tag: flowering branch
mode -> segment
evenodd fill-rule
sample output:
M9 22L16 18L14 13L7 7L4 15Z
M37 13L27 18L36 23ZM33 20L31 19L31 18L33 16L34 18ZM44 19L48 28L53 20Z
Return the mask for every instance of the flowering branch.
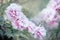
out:
M28 20L28 19L23 13L21 9L23 8L17 4L13 3L11 5L10 3L10 7L9 5L5 11L7 16L11 22L12 24L14 29L16 29L21 30L21 31L25 29L30 33L34 35L34 37L37 37L38 39L38 37L42 39L44 39L42 38L46 36L46 31L44 27L38 27L32 22Z

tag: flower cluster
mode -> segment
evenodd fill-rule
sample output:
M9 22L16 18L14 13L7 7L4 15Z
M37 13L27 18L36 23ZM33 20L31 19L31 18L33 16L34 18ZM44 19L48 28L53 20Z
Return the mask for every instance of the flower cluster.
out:
M56 28L55 27L57 28L60 18L59 16L60 16L58 11L60 10L60 0L50 0L46 8L42 10L39 14L41 15L41 17L45 23L46 22L50 27L49 27L50 29L52 25L52 28Z
M52 29L59 28L57 27L59 22L60 22L60 17L59 13L60 9L60 0L49 0L49 2L46 7L47 8L44 8L41 12L40 11L38 15L31 19L31 20L37 24L37 25L41 24L45 26L46 28L50 30Z
M5 11L7 16L11 22L13 26L14 29L22 30L21 31L25 29L30 33L34 35L34 37L37 37L42 38L46 36L46 32L45 28L40 26L40 27L35 25L33 22L29 21L27 17L23 14L22 9L21 11L22 7L20 5L14 3L10 4L10 7L9 5Z
M6 12L5 10L6 14L11 22L14 28L17 29L23 30L24 28L25 27L26 27L28 23L28 19L26 17L21 11L22 7L16 4L12 3L8 8L7 6ZM23 28L23 26L24 26L24 27Z
M17 29L22 31L22 30L26 29L29 33L33 34L36 39L36 37L42 39L44 39L42 38L46 36L46 31L44 27L45 25L43 26L39 26L35 25L32 21L28 20L28 18L23 14L22 10L22 6L18 5L19 4L12 3L11 5L10 3L10 7L9 5L5 11L8 18L11 22L13 26L14 29ZM35 19L38 20L40 23L41 20L45 22L47 25L46 26L49 25L48 27L50 28L54 28L58 26L59 21L60 17L59 19L60 16L58 12L60 9L60 0L50 0L46 8L44 9L40 12L38 17L41 19L37 19L39 18Z
M43 21L47 23L47 24L51 26L56 27L58 26L58 13L56 12L57 11L51 8L46 8L42 10L41 13Z

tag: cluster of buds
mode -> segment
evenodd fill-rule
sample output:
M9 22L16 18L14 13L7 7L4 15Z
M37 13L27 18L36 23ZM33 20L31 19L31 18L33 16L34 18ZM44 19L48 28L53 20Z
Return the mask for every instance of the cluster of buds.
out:
M21 31L25 29L30 33L34 35L34 37L38 38L38 37L42 39L44 39L42 38L46 36L46 31L44 27L42 26L43 27L39 26L41 27L35 25L33 22L29 21L27 17L23 14L22 9L22 7L20 5L13 3L11 5L10 3L10 7L9 5L5 11L8 18L11 22L14 29L16 29L21 30Z

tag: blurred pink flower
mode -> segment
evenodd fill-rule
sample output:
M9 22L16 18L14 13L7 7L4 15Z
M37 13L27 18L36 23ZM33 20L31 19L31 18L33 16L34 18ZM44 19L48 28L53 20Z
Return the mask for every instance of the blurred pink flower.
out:
M46 31L44 27L43 26L41 27L37 27L35 30L34 35L35 39L36 37L42 39L46 36Z
M38 33L36 34L37 31L39 31L39 33L41 32L41 34L39 34L40 37L42 35L44 37L44 36L47 36L45 35L46 33L45 29L43 30L43 28L40 27L38 28L38 26L37 26L32 22L28 20L28 18L23 13L21 9L23 8L17 4L14 3L10 4L10 6L7 7L7 9L5 10L6 14L8 16L8 18L11 22L14 29L23 30L26 29L29 33L36 35L37 38ZM39 29L39 30L38 30Z
M23 28L26 27L28 23L28 19L26 17L22 12L22 6L19 5L15 3L11 3L13 4L10 4L10 6L8 6L6 10L5 9L6 14L8 17L8 18L11 22L13 26L13 28L21 30L25 29Z
M57 11L51 8L46 8L44 9L43 9L41 13L42 17L42 18L47 24L52 25L52 26L57 25L58 21L57 23L58 19L58 13L56 12Z
M34 39L35 38L43 39L46 35L46 31L44 27L45 26L36 26L34 23L30 22L29 23L29 24L27 28L28 32L34 35Z

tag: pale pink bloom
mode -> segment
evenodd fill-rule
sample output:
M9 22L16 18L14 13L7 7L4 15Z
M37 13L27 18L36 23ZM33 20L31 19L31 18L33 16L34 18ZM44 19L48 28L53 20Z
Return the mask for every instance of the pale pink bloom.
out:
M35 38L43 39L46 35L46 31L44 27L45 26L36 26L33 22L29 22L29 24L27 28L28 32L34 35L34 39Z
M13 4L9 4L11 5L7 7L5 11L7 15L9 17L9 21L10 20L14 19L10 16L14 16L13 17L17 15L18 15L20 14L16 12L20 12L22 8L22 7L15 3L11 3Z
M54 27L52 26L57 27L58 26L58 22L56 22L60 20L60 17L57 16L60 16L58 12L60 9L60 0L49 0L49 2L46 8L41 11L36 17L32 18L32 21L36 23L38 26L39 24L40 23L45 24L42 22L46 22L48 25ZM57 10L58 10L58 11L57 12ZM47 25L46 24L46 26L47 26Z
M34 34L34 37L37 38L43 39L46 35L46 31L44 27L43 26L41 27L36 27Z
M10 7L9 5L5 11L8 18L11 22L13 26L13 28L21 30L25 29L23 28L26 27L28 23L28 19L26 17L22 12L22 6L19 5L15 3L11 3L13 4L10 4Z
M42 16L40 16L43 22L44 21L47 25L45 26L50 28L48 29L52 28L50 29L55 28L59 28L57 27L58 25L58 18L59 20L58 16L59 16L57 11L51 8L46 8L44 9L38 14ZM45 25L45 24L44 23L44 25Z
M22 30L26 29L29 33L36 35L37 38L38 36L39 35L39 39L41 35L41 37L44 36L42 37L46 36L46 32L44 28L40 27L38 27L32 22L28 20L28 19L23 13L21 9L21 6L18 5L14 3L13 3L9 6L8 6L6 10L5 9L6 14L11 22L14 29ZM38 32L37 31L41 32L41 34L36 33Z
M59 16L60 16L58 11L60 11L60 0L50 0L46 8L44 9L39 13L40 19L42 19L42 22L43 21L47 23L46 27L48 24L49 29L52 28L50 29L54 28L57 28L58 24L60 21L59 22L60 18ZM40 20L40 21L41 21L41 20Z

